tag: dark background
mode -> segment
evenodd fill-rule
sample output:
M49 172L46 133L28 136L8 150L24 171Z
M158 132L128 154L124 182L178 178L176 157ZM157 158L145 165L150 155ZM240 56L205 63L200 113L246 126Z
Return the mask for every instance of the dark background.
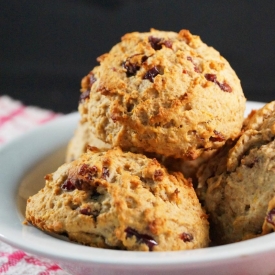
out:
M217 49L230 63L241 80L244 92L248 100L263 101L267 102L275 99L275 0L253 1L233 1L201 0L187 1L165 0L130 0L126 1L120 0L89 0L49 0L45 1L33 0L24 1L0 0L0 94L6 94L23 101L26 105L35 105L66 113L77 110L80 82L81 78L85 75L97 64L96 57L110 50L113 45L120 41L120 37L127 32L136 31L148 31L151 27L162 30L178 31L183 28L188 29L194 34L200 35L203 41Z

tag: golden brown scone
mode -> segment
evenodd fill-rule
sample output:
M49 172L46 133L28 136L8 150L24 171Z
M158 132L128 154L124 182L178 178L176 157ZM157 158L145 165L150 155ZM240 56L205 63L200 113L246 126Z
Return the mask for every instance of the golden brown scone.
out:
M245 106L245 100L239 79L227 61L214 49L203 43L199 36L192 35L188 30L182 30L178 33L172 32L158 31L153 29L146 33L135 32L124 35L120 43L114 46L109 53L103 55L98 58L100 65L94 68L82 81L81 98L79 106L79 111L81 115L81 123L88 123L90 132L112 147L119 146L123 149L138 152L151 152L165 156L187 159L196 159L203 151L221 147L227 139L234 139L239 133L242 125Z
M257 111L253 111L245 121L242 135L234 142L228 142L214 158L208 163L201 167L198 173L199 185L197 192L206 209L210 216L212 236L212 240L219 244L235 242L259 236L274 231L275 227L275 143L275 100Z
M106 152L99 152L92 148L73 162L64 164L54 173L46 176L46 186L38 193L27 200L26 217L29 222L43 230L60 234L66 234L73 241L92 246L119 249L149 251L158 251L181 250L206 247L209 241L207 217L202 209L191 183L183 177L181 173L168 174L167 170L154 159L150 159L140 154L124 153L118 148L112 149Z

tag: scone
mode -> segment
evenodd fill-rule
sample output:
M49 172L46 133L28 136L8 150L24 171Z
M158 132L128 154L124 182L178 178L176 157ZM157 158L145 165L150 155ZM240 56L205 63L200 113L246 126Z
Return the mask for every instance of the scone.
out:
M82 153L86 152L87 149L89 145L92 145L102 151L104 151L108 149L110 149L110 144L108 144L99 139L90 131L89 126L87 120L86 122L82 122L80 121L75 131L73 136L68 144L65 159L65 161L68 162L72 161L79 157Z
M212 239L219 244L235 242L259 236L274 231L275 227L275 117L275 100L257 111L253 111L245 121L242 134L238 140L234 142L228 142L218 154L207 164L200 168L198 175L199 181L198 194L206 209L210 216L212 235Z
M241 130L245 106L245 98L238 78L234 71L218 51L202 42L199 36L192 35L188 30L181 30L179 33L153 30L143 33L136 32L123 35L121 42L114 46L109 53L103 55L98 58L100 65L94 68L82 81L82 85L79 108L81 116L80 125L88 123L89 131L99 139L113 147L118 145L124 150L142 153L151 152L165 156L190 160L195 159L204 151L221 147L226 140L236 138Z
M207 217L202 209L191 183L183 177L181 173L168 174L167 170L154 159L149 159L143 155L131 153L124 153L118 148L111 149L106 152L99 152L94 148L90 148L81 157L70 163L65 163L54 173L46 176L46 186L35 195L28 199L26 211L26 220L44 231L67 235L71 240L90 246L106 248L146 251L158 251L181 250L207 247L209 240L209 228Z

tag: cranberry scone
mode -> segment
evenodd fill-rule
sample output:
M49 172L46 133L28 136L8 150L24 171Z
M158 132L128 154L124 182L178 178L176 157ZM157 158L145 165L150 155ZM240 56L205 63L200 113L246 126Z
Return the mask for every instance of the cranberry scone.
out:
M105 152L90 147L88 151L72 162L63 164L56 172L46 175L46 185L42 190L28 199L26 210L26 218L28 222L45 231L68 236L70 240L83 244L96 247L128 250L149 251L159 251L182 250L200 248L208 246L209 240L209 226L206 214L202 209L191 182L185 179L180 173L169 174L164 166L160 165L156 159L151 159L141 154L125 153L119 148L111 149Z
M228 142L216 156L209 162L201 167L198 173L199 184L197 192L210 217L212 235L211 239L218 244L230 243L252 238L275 231L275 124L275 100L257 111L253 111L244 122L243 132L239 139L233 142Z
M98 58L99 64L82 80L82 84L79 107L81 118L79 125L87 124L89 131L98 139L112 147L119 146L124 150L141 153L148 152L159 154L163 156L191 160L195 159L206 150L214 150L220 147L229 139L234 139L239 135L242 125L246 101L238 77L225 58L222 57L218 51L202 42L199 36L193 35L187 30L182 30L178 33L152 29L150 32L141 33L137 32L129 33L123 36L120 43L116 44L109 52ZM78 157L77 153L70 152L70 148L75 148L73 144L77 139L72 139L68 154L71 159Z

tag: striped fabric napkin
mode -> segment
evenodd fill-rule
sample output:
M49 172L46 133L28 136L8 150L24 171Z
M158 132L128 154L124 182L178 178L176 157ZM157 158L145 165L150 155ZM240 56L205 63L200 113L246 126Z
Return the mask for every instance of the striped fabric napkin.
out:
M7 96L0 96L0 145L5 142L9 141L23 133L33 128L38 125L45 123L55 118L60 115L51 111L42 109L37 107L28 107L24 106L21 102L13 100L13 99Z
M0 96L0 148L6 142L8 142L14 138L37 126L45 123L54 119L60 115L48 110L46 110L36 107L24 106L21 102L14 100L8 96ZM14 248L0 241L0 275L71 275L64 271L57 265L48 260L38 258L38 257L30 255L24 252Z

